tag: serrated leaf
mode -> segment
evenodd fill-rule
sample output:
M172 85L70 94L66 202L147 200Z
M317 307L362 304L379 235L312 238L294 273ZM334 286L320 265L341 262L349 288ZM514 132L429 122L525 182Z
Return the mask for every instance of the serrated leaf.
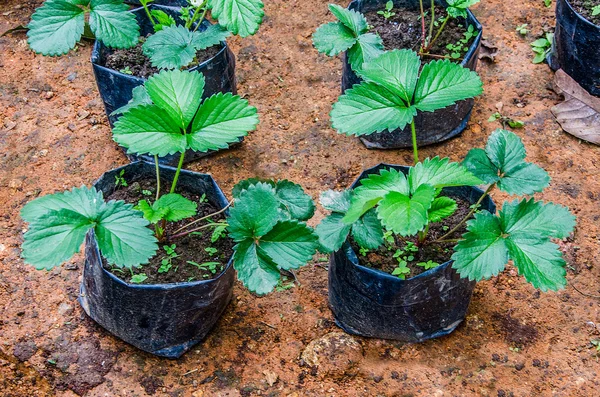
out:
M448 60L438 60L426 64L422 70L416 88L414 102L416 108L422 111L434 111L452 105L458 101L477 96L483 92L483 84L477 73L470 70Z
M242 37L246 37L256 33L264 17L263 4L262 0L208 0L208 6L212 11L212 16L221 24L234 34Z
M84 30L85 17L83 9L77 6L77 2L65 0L46 0L44 4L35 11L28 26L29 30L27 33L29 46L36 52L45 55L55 56L65 54L74 47L77 42L79 41Z
M375 209L371 209L352 225L352 235L355 240L361 247L369 249L375 249L382 245L384 241L383 238L383 229L380 221L377 216L377 213Z
M110 115L113 116L127 112L130 109L143 105L151 105L152 101L146 90L146 89L143 85L133 88L132 93L132 99L125 105L113 111Z
M143 52L150 60L153 66L162 69L179 69L188 65L193 61L197 51L194 41L196 34L183 26L170 26L164 27L159 31L149 37L143 44Z
M24 221L30 223L52 211L59 211L64 209L79 213L88 218L94 218L102 207L104 201L102 193L93 188L88 188L84 185L79 188L74 188L71 190L60 193L50 194L37 198L27 203L21 210L20 215Z
M411 104L412 99L418 79L420 66L421 62L419 57L414 51L404 49L387 52L377 58L366 64L359 73L364 80L370 82L375 83L401 97L407 107Z
M260 239L259 243L259 247L277 264L279 268L284 270L295 269L306 264L316 252L318 245L318 238L308 226L295 220L278 222L269 232Z
M516 234L533 235L538 235L548 238L566 238L573 232L575 225L575 218L566 207L550 203L537 202L533 198L505 203L500 213L500 221L504 232L512 235Z
M232 188L232 195L234 198L238 198L242 191L247 190L251 186L255 185L260 182L268 184L274 188L276 185L274 181L270 180L255 178L249 178L240 181Z
M166 208L161 208L163 209L156 210L145 200L141 200L134 208L142 212L145 219L149 221L151 224L155 224L162 220L167 210Z
M353 10L347 9L335 4L329 4L329 9L336 18L345 26L353 32L356 37L368 31L368 24L366 18L359 12Z
M165 156L169 154L179 153L186 150L186 137L181 133L181 129L176 121L165 111L155 105L143 105L131 109L116 121L113 130L113 139L120 145L128 149L128 153L143 154L147 153L151 155Z
M231 238L238 242L248 238L258 238L268 233L275 225L279 219L279 215L278 210L280 203L276 196L276 191L272 186L266 183L260 182L242 191L236 200L234 206L230 208L227 220L229 225L228 230Z
M203 50L207 48L211 47L225 41L231 34L227 29L222 26L218 24L213 24L215 25L210 25L207 29L201 32L198 31L194 32L193 44L197 50Z
M326 209L330 211L339 213L344 214L349 210L351 201L352 194L350 190L339 191L330 190L322 192L320 196L320 202L322 206Z
M152 206L155 211L162 213L162 218L168 220L166 221L174 222L194 216L197 210L197 204L194 202L176 193L170 193L162 196Z
M256 108L248 104L248 101L230 93L218 93L205 100L202 104L192 124L191 133L187 135L188 146L193 150L204 152L212 150L227 148L229 144L235 142L255 129L259 121Z
M566 285L566 277L565 262L557 245L549 241L540 241L529 236L514 236L506 241L510 256L521 275L536 288L541 289L542 291L563 289Z
M408 196L410 192L407 178L403 173L394 169L381 169L378 174L372 174L365 178L361 179L361 186L356 187L352 192L351 206L344 218L344 222L351 224L358 220L362 215L372 208L386 195L392 191L398 192Z
M463 234L463 239L455 246L455 253L451 256L454 261L452 266L459 273L462 278L466 278L478 281L485 278L486 279L498 274L504 269L508 259L508 250L502 235L499 219L485 210L475 214L474 219L467 222L467 233Z
M314 229L319 239L319 244L323 251L327 252L327 253L336 251L341 248L347 237L351 229L351 224L347 224L342 221L343 215L339 213L332 213L321 221L320 224Z
M360 71L365 63L367 63L377 58L384 53L384 47L382 39L379 35L372 33L366 33L359 36L353 46L349 48L347 54L349 63L354 71Z
M469 170L459 163L452 162L447 158L441 159L437 156L432 159L427 158L422 162L417 164L409 169L409 182L412 190L416 189L423 184L427 184L432 186L437 189L453 186L473 186L483 183L480 179L473 175Z
M280 278L280 272L273 260L265 253L250 239L245 239L234 247L234 268L236 269L238 277L249 290L259 295L263 295L271 292L278 283Z
M379 203L377 210L378 216L385 228L403 236L415 235L417 232L422 230L428 223L428 218L427 213L433 202L436 192L431 185L421 184L411 197L398 192L389 192Z
M452 215L456 211L457 207L456 201L448 197L443 196L435 199L434 200L428 212L428 218L429 222L439 222L448 217Z
M460 18L458 17L466 18L467 14L466 10L473 5L478 3L480 0L447 0L448 6L446 10L452 18Z
M349 49L357 42L357 39L347 27L338 22L332 22L320 26L313 35L313 44L318 52L322 53L328 56L333 56Z
M139 27L133 13L128 12L129 7L120 0L91 0L90 5L90 15L89 24L92 31L98 40L107 46L113 48L129 48L135 46L139 40Z
M176 26L176 21L172 16L161 10L155 9L150 10L152 17L156 20L158 24L155 28L155 31L159 31L169 26Z
M199 108L205 84L205 78L201 73L174 70L170 71L165 71L151 76L145 84L146 89L154 104L169 113L173 119L177 121L180 127L185 130L191 122ZM170 28L155 34L156 35L172 29Z
M496 129L489 137L486 146L485 151L491 162L500 170L504 173L509 172L513 168L521 164L525 160L526 154L525 148L520 138L515 134L509 131L500 129Z
M530 195L536 192L541 192L544 188L548 186L550 182L550 178L546 171L534 164L530 163L523 163L520 165L513 168L502 176L497 185L499 189L509 194Z
M485 151L479 148L474 148L469 151L462 164L477 177L481 179L484 183L490 184L498 182L500 178L498 174L498 170L496 166L492 164Z
M303 188L299 185L287 180L282 180L277 182L276 187L276 191L277 197L281 203L291 215L291 217L301 221L306 221L314 215L315 210L315 206L310 196L304 192Z
M331 113L332 126L341 133L358 136L386 130L392 131L399 128L401 129L411 122L416 114L416 109L405 105L401 99L388 90L382 90L376 83L362 82L345 92L333 106Z

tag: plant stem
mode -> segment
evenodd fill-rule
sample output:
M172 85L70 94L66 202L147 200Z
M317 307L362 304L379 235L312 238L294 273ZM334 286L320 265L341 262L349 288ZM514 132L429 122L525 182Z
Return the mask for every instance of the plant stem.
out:
M223 223L211 223L186 231L170 236L171 239L182 237L197 231L211 227L224 226L230 226L226 223L222 222Z
M412 144L413 148L414 161L415 165L419 162L418 150L416 132L414 117L411 123Z
M160 182L160 172L159 168L158 155L154 155L155 166L157 183L157 188L156 192L155 201L159 201L158 200L160 196L161 183Z
M195 26L193 31L195 31L199 28L207 13L208 9L206 8L205 8L202 14L199 19L200 22Z
M419 0L420 5L421 21L421 33L422 35L421 40L422 42L421 47L422 51L424 51L426 47L426 43L425 42L426 38L425 27L425 22L424 11L423 0Z
M173 232L177 233L191 226L192 225L197 223L201 221L220 214L227 210L231 205L232 205L233 201L227 204L227 206L216 212L205 216L187 224Z
M431 0L431 20L429 29L429 33L427 43L428 41L427 46L429 49L430 44L429 40L431 40L433 33L435 17L435 1L433 0Z
M447 23L451 16L447 15L438 31L435 36L428 45L427 51L428 50L433 46L433 45L438 38L439 38Z
M444 239L450 236L460 228L473 214L476 211L483 200L495 187L497 183L492 183L486 190L479 199L472 207L471 211L452 229L448 232L434 241L435 242L439 242L444 241Z
M178 165L172 184L170 191L170 193L174 193L176 186L180 173L183 163L185 155L185 151L181 153Z
M447 55L443 56L444 55L428 54L430 53L419 52L418 56L423 56L435 58L444 59L449 59L451 58Z
M148 8L147 3L146 1L141 1L141 3L149 19L153 26L154 27L157 25Z

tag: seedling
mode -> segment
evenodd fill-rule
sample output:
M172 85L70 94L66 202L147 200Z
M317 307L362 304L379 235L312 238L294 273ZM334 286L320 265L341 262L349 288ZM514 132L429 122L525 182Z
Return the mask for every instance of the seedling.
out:
M519 33L521 35L525 36L529 32L528 25L529 24L522 24L518 26L517 25L516 32Z
M495 112L489 117L487 121L492 122L499 121L505 129L507 125L514 129L523 128L524 126L524 122L519 120L514 119L507 116L502 115L500 112Z
M357 71L361 69L364 63L369 61L377 57L383 53L383 43L379 35L373 33L369 33L369 27L366 18L360 13L334 4L330 4L329 9L339 22L332 22L320 26L313 35L313 43L318 52L322 53L328 56L334 56L347 50L348 60L353 70Z
M431 112L452 105L457 101L478 96L483 92L482 83L478 75L472 71L448 60L438 60L425 64L419 73L421 62L419 57L414 51L403 49L389 51L375 59L364 64L362 69L358 72L363 82L346 91L333 106L331 117L333 127L340 133L359 136L387 130L391 131L405 128L408 123L411 127L414 161L418 162L417 134L414 121L417 111Z
M544 0L544 4L548 9L552 4L552 0Z
M396 13L392 12L394 6L393 1L388 1L385 6L385 10L383 10L377 11L377 14L382 15L385 19L386 21L392 17L396 15Z
M359 252L361 256L366 256L368 252L369 254L369 249L362 247L360 247Z
M162 247L166 253L166 257L164 257L161 261L161 265L158 270L158 273L164 273L169 272L173 265L173 260L177 258L179 255L175 252L176 246L177 245L173 244L170 246L166 245Z
M137 284L142 283L148 278L146 274L145 273L141 273L139 274L133 275L130 280L131 283Z
M422 267L426 270L429 270L439 266L439 263L429 260L426 262L420 262L415 265Z
M532 62L535 64L543 63L546 58L546 56L550 53L553 40L553 33L546 33L544 37L538 39L531 43L532 51L536 54Z
M219 250L213 247L206 247L205 250L209 255L209 256L213 256L217 254Z
M451 50L450 57L452 59L458 59L466 53L467 53L469 48L468 43L472 37L478 34L478 33L471 24L463 34L464 37L456 43L448 43L446 47L450 52Z
M594 346L597 353L600 353L600 340L590 340L590 344L591 342L592 346Z
M325 253L339 250L350 234L361 247L374 250L384 244L384 230L390 231L404 239L413 238L418 249L430 244L444 244L455 243L452 266L464 279L477 280L488 279L502 271L510 259L527 281L543 291L562 289L566 284L565 262L557 245L552 242L552 238L564 239L574 230L575 218L566 208L556 204L537 201L532 198L505 202L497 215L479 208L483 199L496 188L510 195L531 195L544 189L550 182L548 174L538 166L525 162L526 152L520 138L510 131L496 130L489 138L485 149L472 149L462 164L439 158L428 159L411 167L407 175L393 169L384 169L361 180L361 185L350 191L326 191L321 196L321 205L331 212L316 228L321 248ZM434 239L429 237L429 226L451 216L457 209L457 201L444 195L443 188L453 186L475 186L484 183L489 185L466 216L444 235ZM467 231L461 238L455 239L454 234L466 224Z
M124 74L131 75L134 73L130 70L129 66L127 66L123 69L119 70L119 72Z
M143 43L143 53L150 58L153 66L162 69L180 69L188 66L194 62L197 51L203 50L223 41L232 34L246 37L256 33L264 17L263 4L262 0L188 0L188 7L182 7L181 25L171 16L163 11L147 7L153 0L139 0L155 32ZM138 44L140 39L140 29L133 14L128 11L128 6L123 4L123 0L46 0L44 4L33 14L28 33L30 46L35 52L52 56L65 54L75 47L85 30L91 33L100 41L110 48L129 48ZM217 23L201 31L200 27L209 10ZM128 74L127 69L122 72Z
M407 266L407 262L405 261L399 261L399 265L393 270L392 275L394 275L403 280L410 274L410 270Z
M600 4L598 5L597 5L592 8L592 13L591 11L592 16L595 16L600 15Z
M187 261L187 263L196 267L202 270L209 272L214 275L215 274L222 269L222 266L220 262L205 262L201 264L191 261ZM207 278L210 276L207 274L203 276L203 278Z
M118 188L120 186L124 187L127 187L128 185L128 184L124 178L124 174L125 170L123 170L117 175L115 175L115 184Z

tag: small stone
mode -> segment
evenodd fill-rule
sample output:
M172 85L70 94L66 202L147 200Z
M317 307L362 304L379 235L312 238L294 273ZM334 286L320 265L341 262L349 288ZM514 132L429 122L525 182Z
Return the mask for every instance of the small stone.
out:
M16 123L16 122L9 120L5 120L4 125L6 130L9 131L15 128L17 124Z
M73 307L65 302L61 302L63 303L59 304L58 311L59 315L65 316L66 315L70 315L73 311Z
M77 77L77 72L73 72L68 75L67 80L70 82L74 81Z
M521 371L525 366L525 364L523 363L518 363L515 365L515 369L519 371Z
M19 189L22 185L22 181L18 179L12 179L11 181L10 179L8 186L12 189Z
M90 115L90 112L89 112L85 110L80 110L78 113L78 120L82 120L86 118Z
M341 332L332 332L310 342L301 354L301 357L307 365L317 368L317 374L321 376L340 377L355 373L356 367L363 357L363 351L362 347L354 337Z
M278 379L278 375L272 371L266 370L262 372L265 375L266 381L269 386L273 386L277 381Z
M380 383L383 379L383 377L381 376L374 376L373 379L375 383Z
M38 154L40 157L44 157L48 154L49 150L47 149L43 149L39 151Z
M196 391L192 393L192 397L203 397L204 395L204 391L202 390L196 390Z
M69 130L74 132L76 129L76 128L75 124L71 123L69 123L67 127Z
M53 98L54 94L55 93L51 91L47 91L44 95L45 99L49 100Z
M78 268L77 264L75 263L69 263L65 265L65 269L68 270L77 270Z
M396 371L392 371L391 374L391 378L394 379L399 379L399 373Z

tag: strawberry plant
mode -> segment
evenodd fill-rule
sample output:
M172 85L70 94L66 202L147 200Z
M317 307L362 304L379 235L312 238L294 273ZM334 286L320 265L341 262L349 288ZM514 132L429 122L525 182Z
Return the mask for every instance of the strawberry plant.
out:
M357 71L361 69L364 63L370 61L383 53L383 43L380 37L374 33L369 33L369 27L366 18L360 13L334 4L330 4L329 8L332 13L338 20L338 22L331 22L320 26L313 35L313 43L315 47L319 52L329 56L334 56L347 50L348 60L353 70Z
M452 266L464 278L477 281L487 279L503 270L510 259L529 283L543 291L563 288L566 284L565 262L557 245L550 240L554 238L566 238L574 230L575 218L565 207L551 203L543 203L532 198L505 202L498 214L478 209L484 198L496 188L510 195L530 195L543 190L551 179L543 169L525 161L526 153L520 138L510 131L496 130L489 138L485 149L471 149L462 165L438 158L428 159L411 167L407 175L393 169L384 169L361 180L361 186L341 192L327 191L321 195L321 206L332 212L316 228L321 250L328 253L339 250L350 234L359 246L366 249L376 249L385 244L390 232L404 239L413 237L417 248L422 249L425 245L455 243ZM484 182L489 186L465 217L444 235L434 239L428 237L429 226L451 216L457 209L457 201L445 195L443 188L454 186L474 186ZM399 265L394 274L405 278L409 272L405 264L415 257L414 251L405 249L396 252ZM459 239L451 238L466 222L466 233ZM426 269L437 266L436 262L429 261L416 264Z
M448 60L438 60L425 64L420 72L421 59L414 51L403 49L387 52L375 59L364 64L358 74L364 81L345 92L333 106L331 113L333 127L340 133L359 136L387 130L403 129L407 124L411 125L414 160L418 162L417 136L414 119L418 111L430 112L450 106L457 101L477 96L483 92L482 83L478 74Z

